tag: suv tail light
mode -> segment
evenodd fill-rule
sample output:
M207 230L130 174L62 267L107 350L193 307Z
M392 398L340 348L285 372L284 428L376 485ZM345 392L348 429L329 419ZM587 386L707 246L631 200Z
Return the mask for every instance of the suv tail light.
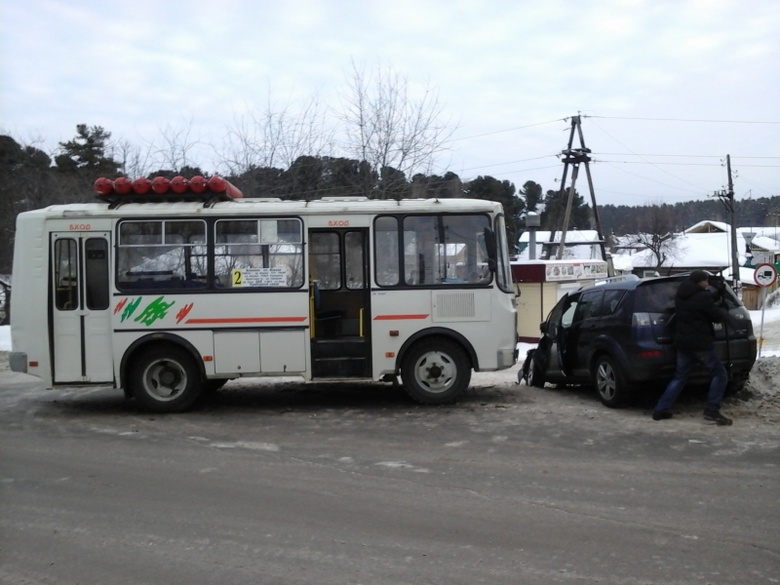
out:
M633 313L632 318L632 326L648 327L652 325L653 321L650 313L642 312L637 313Z
M636 339L654 340L657 343L667 345L672 343L672 338L671 331L669 327L669 315L663 313L649 312L637 312L632 314L632 327Z

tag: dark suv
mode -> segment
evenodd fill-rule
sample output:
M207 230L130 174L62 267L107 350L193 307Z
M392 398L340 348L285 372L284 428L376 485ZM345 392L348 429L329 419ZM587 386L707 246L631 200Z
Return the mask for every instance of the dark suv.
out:
M688 273L674 276L642 279L632 276L615 278L566 294L555 306L540 327L542 335L537 348L529 351L521 375L529 386L543 387L545 382L568 384L593 383L603 404L610 407L620 406L641 391L660 393L674 374L676 358L672 337L674 322L674 300L677 289ZM732 290L720 276L711 276L709 280L718 304L730 312L730 323L714 324L716 337L715 348L729 375L729 393L743 388L756 358L757 344L749 314ZM689 380L690 384L709 382L707 371L701 368L695 371Z

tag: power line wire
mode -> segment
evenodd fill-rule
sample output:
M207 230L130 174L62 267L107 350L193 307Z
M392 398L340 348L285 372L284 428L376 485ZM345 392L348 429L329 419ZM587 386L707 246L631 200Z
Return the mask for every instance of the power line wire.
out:
M603 162L603 163L626 164L645 164L658 165L681 166L706 166L710 167L719 166L723 166L719 163L695 163L673 162L663 162L639 161L627 161L599 159L593 159L593 163ZM752 165L740 164L738 168L780 168L780 165Z
M460 171L462 172L471 171L481 169L491 168L494 167L520 163L557 157L557 154L549 154L551 155L546 155L513 161L498 163L487 165L482 165L475 167L465 168Z
M661 168L656 164L644 158L619 140L607 132L597 124L593 123L594 126L607 136L622 146L634 155L642 157L643 162L655 168L659 171L673 178L694 188L698 191L702 188L701 187L692 183Z
M645 153L625 153L621 152L617 153L607 152L601 152L596 154L615 156L642 156L665 157L694 158L714 158L723 159L723 154L715 155L699 155L677 154ZM780 157L764 156L753 156L731 155L732 159L736 158L745 159L761 159L780 160Z
M535 123L522 126L509 128L480 134L456 138L452 138L451 142L488 136L525 129L529 128L553 123L567 120L568 118L557 119Z
M775 124L780 125L780 121L756 121L734 120L695 119L658 118L640 117L599 116L595 115L584 115L581 117L590 118L610 119L621 120L646 121L663 121L674 122L697 123L713 123L736 124Z

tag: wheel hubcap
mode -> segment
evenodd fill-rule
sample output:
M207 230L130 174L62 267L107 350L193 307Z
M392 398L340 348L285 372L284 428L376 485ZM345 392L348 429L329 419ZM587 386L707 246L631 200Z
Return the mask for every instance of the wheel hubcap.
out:
M438 393L446 391L455 383L457 375L457 369L451 358L447 355L440 352L430 352L422 357L418 362L415 371L415 376L419 384L423 386L429 391Z
M616 385L614 373L609 365L601 363L598 369L598 389L600 393L604 398L609 399L614 398Z
M185 372L180 365L174 362L161 361L151 364L147 369L144 378L144 384L149 394L158 400L164 401L176 399L185 389L187 385L187 377Z

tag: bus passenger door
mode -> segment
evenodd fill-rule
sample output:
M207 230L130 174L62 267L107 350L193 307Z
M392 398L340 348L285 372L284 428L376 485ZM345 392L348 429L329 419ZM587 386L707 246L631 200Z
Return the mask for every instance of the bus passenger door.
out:
M312 378L371 377L370 345L370 291L368 275L368 230L363 228L347 228L343 229L309 229L309 268L311 321Z
M109 284L110 264L110 234L106 232L85 232L77 233L52 233L51 248L50 287L50 305L52 328L51 346L54 383L113 383L113 370Z

